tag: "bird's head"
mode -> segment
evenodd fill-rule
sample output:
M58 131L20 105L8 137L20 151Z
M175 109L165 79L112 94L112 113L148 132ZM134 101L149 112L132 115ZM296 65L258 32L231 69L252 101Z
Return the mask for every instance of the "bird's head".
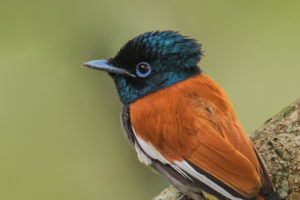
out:
M196 65L200 61L201 55L200 45L193 39L183 36L176 32L170 31L157 31L155 32L147 32L134 38L126 43L119 51L116 56L107 60L96 60L83 63L87 67L108 72L110 76L114 79L121 100L123 104L128 104L149 94L177 83L195 75L201 73L200 68Z

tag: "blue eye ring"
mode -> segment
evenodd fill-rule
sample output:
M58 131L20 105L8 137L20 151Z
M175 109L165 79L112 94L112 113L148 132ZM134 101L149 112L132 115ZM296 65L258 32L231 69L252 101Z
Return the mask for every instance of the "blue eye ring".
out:
M151 74L151 70L152 71L149 63L145 62L141 62L137 64L136 67L136 74L138 77L145 78L147 77Z

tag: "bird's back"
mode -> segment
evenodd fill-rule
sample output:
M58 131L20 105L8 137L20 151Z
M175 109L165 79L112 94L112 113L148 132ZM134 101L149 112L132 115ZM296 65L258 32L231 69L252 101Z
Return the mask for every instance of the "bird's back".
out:
M144 152L150 157L163 163L174 165L189 176L196 178L202 171L212 176L215 182L220 185L224 184L245 198L257 197L262 185L263 179L262 165L259 162L252 144L239 123L235 115L230 102L223 90L212 80L204 74L198 75L146 96L130 104L130 115L131 123L137 137L144 143L155 149L161 155L157 157L153 156L148 147L144 147ZM192 174L191 169L199 172L199 174Z

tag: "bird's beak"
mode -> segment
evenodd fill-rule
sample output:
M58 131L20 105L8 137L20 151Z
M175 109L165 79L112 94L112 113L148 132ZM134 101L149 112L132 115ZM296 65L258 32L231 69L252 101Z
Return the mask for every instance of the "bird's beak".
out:
M108 64L107 60L92 60L94 61L89 61L83 64L83 66L87 66L86 67L102 71L104 71L115 74L120 74L129 76L134 77L136 77L136 75L132 74L126 70L121 68L116 67Z

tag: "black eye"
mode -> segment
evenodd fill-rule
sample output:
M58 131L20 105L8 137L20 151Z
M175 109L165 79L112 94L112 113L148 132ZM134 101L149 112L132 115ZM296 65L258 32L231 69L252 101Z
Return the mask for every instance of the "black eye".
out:
M142 77L140 78L144 78L150 75L151 73L151 68L149 63L145 62L140 62L142 63L138 63L136 67L136 72L137 76Z

